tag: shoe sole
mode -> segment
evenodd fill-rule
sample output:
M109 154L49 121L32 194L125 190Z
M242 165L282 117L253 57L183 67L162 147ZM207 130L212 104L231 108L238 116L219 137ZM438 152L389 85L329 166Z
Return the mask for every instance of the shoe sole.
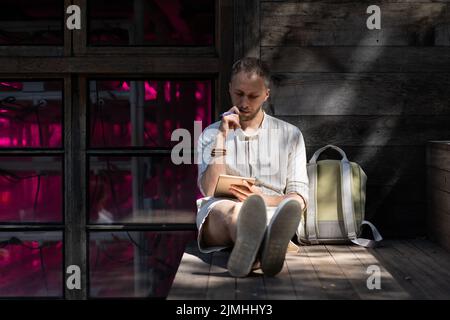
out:
M288 200L286 203L282 204L280 210L275 213L269 226L268 227L266 236L264 241L261 259L261 268L265 275L269 276L273 276L279 273L283 266L287 249L290 241L297 229L301 216L301 206L296 200Z
M230 274L235 277L246 277L251 271L251 270L265 233L267 223L267 219L265 203L261 197L256 195L252 195L245 200L240 210L237 223L237 228L236 241L234 245L228 261L227 267Z

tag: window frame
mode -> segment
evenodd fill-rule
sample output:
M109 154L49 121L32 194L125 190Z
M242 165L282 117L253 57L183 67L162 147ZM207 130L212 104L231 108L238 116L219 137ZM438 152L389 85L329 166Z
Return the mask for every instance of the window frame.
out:
M63 94L63 150L0 149L0 156L5 154L26 156L59 152L63 154L63 177L64 185L63 208L63 223L55 225L33 224L15 225L6 223L0 225L0 231L35 231L58 230L63 232L63 299L85 300L89 298L88 239L89 232L126 230L131 231L167 231L196 230L195 224L170 224L91 225L87 223L88 155L108 153L139 155L149 155L162 150L118 150L88 149L87 144L87 116L88 80L92 78L124 78L160 79L188 77L194 79L198 77L211 79L212 100L211 121L218 118L221 113L230 107L228 91L229 73L234 57L233 28L235 0L216 0L214 47L86 47L86 0L64 0L64 9L73 4L79 5L82 13L82 29L71 31L64 27L64 47L24 46L8 46L0 47L0 78L22 80L49 79L64 79ZM66 270L69 265L78 265L81 270L81 290L69 290L66 285ZM28 299L31 297L16 297Z
M16 45L12 46L4 45L0 45L0 57L7 57L11 56L24 57L43 56L50 57L66 57L71 55L72 49L72 32L66 28L66 21L67 15L65 12L66 8L72 4L72 0L63 0L63 6L64 10L63 17L63 21L61 21L63 30L63 45Z

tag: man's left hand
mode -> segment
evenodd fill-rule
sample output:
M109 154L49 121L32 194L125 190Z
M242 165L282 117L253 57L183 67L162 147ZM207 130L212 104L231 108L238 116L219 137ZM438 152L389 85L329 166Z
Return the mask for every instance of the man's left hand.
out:
M262 196L264 200L265 197L262 192L262 190L258 187L249 183L245 180L243 180L243 185L231 185L229 191L240 201L245 201L247 197L248 197L253 194L256 194Z

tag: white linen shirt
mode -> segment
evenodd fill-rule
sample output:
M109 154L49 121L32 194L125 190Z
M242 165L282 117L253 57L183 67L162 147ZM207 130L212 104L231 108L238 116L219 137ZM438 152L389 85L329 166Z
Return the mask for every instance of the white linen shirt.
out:
M298 127L264 113L264 117L260 127L253 136L246 136L241 129L230 130L225 142L226 154L225 158L226 174L256 178L256 185L261 188L263 193L267 195L285 195L289 193L296 193L303 197L308 204L308 184L306 152L303 136ZM220 121L212 124L203 131L198 140L198 186L203 195L206 196L200 184L200 180L211 161L211 152L214 147Z

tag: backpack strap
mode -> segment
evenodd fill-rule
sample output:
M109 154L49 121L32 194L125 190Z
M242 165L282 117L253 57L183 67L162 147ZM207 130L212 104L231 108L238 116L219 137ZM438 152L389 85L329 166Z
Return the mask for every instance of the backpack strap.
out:
M306 219L306 224L307 238L311 244L319 244L317 237L317 217L316 213L317 209L317 165L315 161L309 164L307 168L308 172L309 179L309 197L310 201L309 201L307 210Z
M354 209L352 195L352 172L351 165L346 156L341 160L340 168L341 174L341 187L342 207L344 223L347 236L349 240L353 240L357 238L356 230Z
M364 220L361 222L361 226L364 225L368 225L371 229L372 233L374 237L374 240L367 239L363 238L358 238L351 240L354 243L360 246L371 248L377 246L379 242L383 240L382 236L381 235L375 226L371 223L368 221Z
M352 195L352 172L351 165L344 151L339 147L332 145L327 145L315 151L310 161L312 177L310 191L316 192L317 182L317 160L321 153L327 149L331 148L337 151L342 157L340 162L342 207L344 223L348 239L352 240L357 239L355 219ZM316 204L314 203L314 207L311 213L315 216L316 210ZM310 199L316 200L315 194L310 194ZM309 221L310 223L312 219L307 219L307 226ZM315 219L313 223L316 223Z

